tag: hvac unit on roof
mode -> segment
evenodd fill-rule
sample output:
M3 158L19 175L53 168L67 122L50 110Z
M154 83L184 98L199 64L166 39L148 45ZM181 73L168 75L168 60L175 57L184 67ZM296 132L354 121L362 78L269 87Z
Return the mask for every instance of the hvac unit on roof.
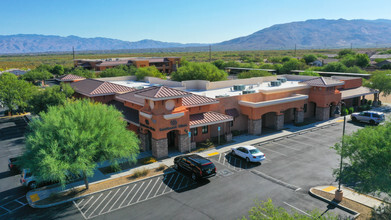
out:
M241 84L237 84L239 85L234 85L233 88L234 91L241 91L245 90L245 85Z
M216 95L215 98L220 98L229 97L229 95L225 94L223 95Z
M279 80L275 81L271 81L270 84L271 87L280 86L281 85L281 81L277 81Z
M255 90L245 90L241 93L244 95L245 94L250 94L255 93Z
M284 77L281 77L276 80L281 81L279 82L283 83L287 82L287 79Z

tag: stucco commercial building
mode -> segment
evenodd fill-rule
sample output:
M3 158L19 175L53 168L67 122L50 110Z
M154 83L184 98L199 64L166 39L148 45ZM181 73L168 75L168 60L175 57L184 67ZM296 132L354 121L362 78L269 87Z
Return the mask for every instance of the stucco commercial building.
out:
M121 65L132 65L137 68L142 67L154 66L160 71L164 73L170 73L176 70L180 65L181 57L130 57L126 58L119 58L97 59L74 59L74 66L96 71L102 71L106 69L115 67Z
M232 140L232 132L259 135L268 130L282 130L287 123L301 123L306 119L323 121L334 117L335 108L343 101L348 107L360 105L360 100L367 95L373 95L377 99L377 91L362 87L362 79L355 77L320 77L289 75L275 76L213 82L197 80L178 82L148 77L145 82L136 82L134 77L123 77L96 79L88 79L72 83L71 86L75 89L77 97L87 97L97 101L113 105L123 113L125 119L128 123L128 129L132 130L138 134L141 140L141 151L149 151L157 158L167 157L169 151L186 152L195 147L196 143L220 136L223 140Z

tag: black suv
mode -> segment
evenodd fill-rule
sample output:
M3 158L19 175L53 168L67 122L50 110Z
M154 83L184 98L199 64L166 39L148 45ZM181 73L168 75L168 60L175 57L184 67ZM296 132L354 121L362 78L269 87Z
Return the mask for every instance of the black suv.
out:
M13 158L9 158L8 163L9 170L14 173L21 173L21 168L20 170L19 164L21 157L17 157Z
M192 155L179 156L174 159L174 166L177 170L180 168L184 169L191 172L191 178L194 180L198 180L196 179L210 177L216 175L216 168L214 164L208 159L203 157L196 154L192 154Z

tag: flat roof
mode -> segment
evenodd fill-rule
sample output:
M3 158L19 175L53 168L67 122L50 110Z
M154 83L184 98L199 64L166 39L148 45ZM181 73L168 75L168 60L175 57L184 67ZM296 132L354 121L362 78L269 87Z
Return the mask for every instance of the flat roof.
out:
M293 88L308 87L308 85L306 84L300 83L300 81L288 81L284 83L283 84L282 82L280 86L272 86L271 87L270 82L266 82L258 84L245 85L245 90L253 90L256 92L254 93L259 93L259 90L264 91L270 91L289 88ZM200 91L188 90L185 91L190 92L198 95L205 96L211 98L216 98L216 96L235 96L242 95L244 91L233 91L233 87L224 87L226 88L221 88L217 89Z

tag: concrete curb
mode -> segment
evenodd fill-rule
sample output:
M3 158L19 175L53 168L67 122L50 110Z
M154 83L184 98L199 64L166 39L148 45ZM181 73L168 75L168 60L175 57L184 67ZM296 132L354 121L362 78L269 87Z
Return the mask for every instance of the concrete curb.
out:
M124 186L132 183L136 183L141 181L146 180L159 176L175 172L175 170L173 169L172 169L166 173L154 175L152 176L127 183L122 184L120 185L105 189L94 192L88 194L62 201L45 205L37 205L32 202L30 204L30 200L27 198L29 194L32 191L30 191L26 194L26 198L30 206L34 208L47 208L55 206L69 202L91 195L102 192L110 190ZM89 184L91 185L96 184L104 181L100 181ZM72 189L68 189L60 192L65 192L75 189L73 188ZM84 186L79 186L75 188L79 188ZM106 179L109 180L111 179Z
M361 214L353 210L339 204L335 202L321 196L316 194L313 192L311 191L315 188L313 186L311 189L310 187L309 193L312 197L316 198L325 202L341 209L349 213L354 215L353 219L355 219Z

